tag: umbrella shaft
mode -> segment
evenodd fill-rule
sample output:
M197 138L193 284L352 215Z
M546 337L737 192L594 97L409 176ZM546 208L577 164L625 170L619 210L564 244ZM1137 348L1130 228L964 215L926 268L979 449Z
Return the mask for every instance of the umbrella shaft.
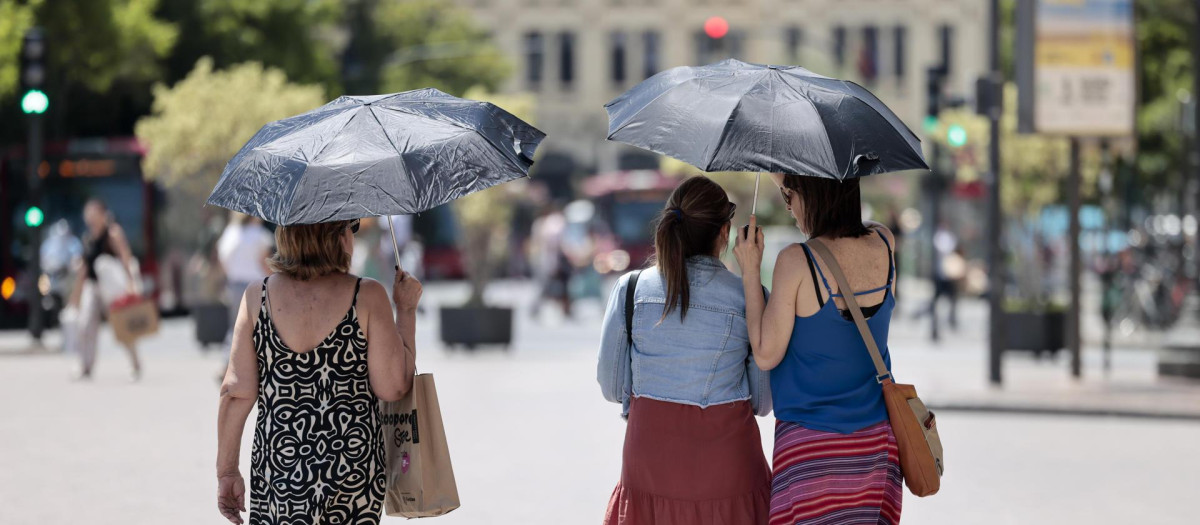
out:
M759 193L759 184L761 177L761 172L756 173L756 180L752 205L752 215L756 215L757 200Z
M392 216L388 214L387 218L388 220L389 232L391 235L393 245L397 271L400 271L401 267L400 258L400 254L396 240Z

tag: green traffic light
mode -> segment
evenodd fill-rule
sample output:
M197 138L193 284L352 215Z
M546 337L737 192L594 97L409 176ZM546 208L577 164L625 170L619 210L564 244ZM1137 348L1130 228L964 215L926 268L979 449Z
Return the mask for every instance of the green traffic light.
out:
M950 146L955 147L962 147L967 143L968 137L966 130L961 125L955 124L949 127L947 131L947 140Z
M939 120L937 116L932 115L927 115L924 120L923 127L926 132L931 134L936 132L938 128L939 124Z
M21 105L22 111L26 114L42 114L48 109L49 103L49 99L45 93L39 90L34 89L26 92L21 101Z
M26 211L25 218L26 226L35 228L40 226L44 220L44 213L38 206L32 206Z

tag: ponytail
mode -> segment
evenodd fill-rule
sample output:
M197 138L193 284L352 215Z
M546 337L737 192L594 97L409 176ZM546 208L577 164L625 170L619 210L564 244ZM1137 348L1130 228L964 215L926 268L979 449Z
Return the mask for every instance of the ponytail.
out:
M724 190L716 183L704 176L695 176L686 180L675 189L659 216L655 234L655 265L663 277L666 299L662 321L678 307L681 319L686 317L690 300L690 289L687 271L687 260L693 256L711 254L724 226L732 219L733 206Z
M690 298L690 289L686 271L687 250L685 245L681 210L669 207L663 211L658 223L655 238L655 253L656 265L663 277L666 298L666 302L662 318L664 319L679 305L681 318L686 316Z

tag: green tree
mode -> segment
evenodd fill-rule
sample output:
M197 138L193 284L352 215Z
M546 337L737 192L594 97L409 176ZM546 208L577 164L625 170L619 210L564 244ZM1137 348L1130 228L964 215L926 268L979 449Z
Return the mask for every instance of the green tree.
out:
M341 28L343 12L342 2L330 0L163 0L162 16L179 23L182 33L181 43L170 59L172 78L182 78L202 56L211 57L217 69L248 61L260 62L266 66L280 69L293 81L309 84L320 83L331 96L340 93L339 56L345 36Z
M1139 186L1160 188L1164 192L1177 192L1189 171L1183 153L1189 148L1188 139L1181 131L1181 120L1184 109L1183 101L1196 98L1192 78L1196 57L1192 56L1190 48L1197 26L1192 2L1184 0L1145 0L1134 3L1137 22L1137 42L1139 54L1139 91L1140 95L1137 126L1138 154L1136 161Z
M105 92L117 81L146 84L158 80L161 73L160 61L170 51L176 40L178 33L175 25L156 18L157 0L61 0L43 3L38 10L38 22L47 29L52 64L67 84L76 83L96 92Z
M34 25L35 11L41 1L20 2L13 0L0 0L0 100L15 92L19 84L19 58L24 32Z
M326 99L320 86L291 84L283 72L257 63L246 63L221 71L214 70L212 59L202 58L188 76L173 86L158 85L154 87L152 113L142 118L136 125L136 134L148 150L143 162L145 177L170 188L182 188L202 202L217 181L226 163L261 127L269 122L304 112L322 104Z
M493 92L510 73L511 67L484 31L475 24L470 13L441 0L404 0L377 4L374 11L374 32L382 49L394 50L387 56L379 57L380 91L392 92L431 87L459 96L475 85ZM371 68L377 64L366 64Z

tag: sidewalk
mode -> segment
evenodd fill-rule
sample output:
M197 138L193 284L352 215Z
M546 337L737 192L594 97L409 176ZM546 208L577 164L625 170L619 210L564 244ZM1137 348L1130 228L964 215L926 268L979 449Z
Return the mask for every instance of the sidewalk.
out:
M959 329L953 332L942 322L942 341L933 344L929 339L929 318L914 319L911 314L926 304L925 289L910 279L893 320L889 344L897 380L916 385L923 400L934 409L947 410L1164 418L1200 421L1200 382L1158 377L1156 366L1164 336L1156 334L1148 344L1118 340L1112 352L1112 371L1104 373L1098 337L1098 316L1084 316L1083 378L1077 381L1070 376L1070 356L1064 351L1040 361L1027 352L1006 352L1002 363L1003 384L995 388L987 379L986 304L978 300L959 301ZM580 302L574 319L536 320L528 314L537 288L530 282L502 281L488 289L491 304L517 307L513 354L551 356L555 359L590 364L598 346L602 307L597 301ZM465 283L429 283L424 294L428 314L420 322L419 337L427 349L450 356L436 341L437 305L456 304L467 296ZM18 359L25 355L58 355L59 331L53 329L45 335L45 350L33 350L26 331L0 331L0 359ZM174 346L186 355L198 351L191 337L190 319L165 319L163 332L184 335Z
M908 315L926 300L910 296L893 322L890 343L894 368L900 381L915 384L923 400L933 409L952 410L1161 418L1200 421L1200 382L1158 377L1157 366L1163 335L1141 336L1146 342L1119 340L1113 344L1111 372L1104 372L1099 337L1099 317L1085 315L1082 378L1077 380L1070 376L1070 355L1066 350L1039 360L1028 352L1006 351L1002 361L1002 385L994 387L987 379L986 303L978 300L959 301L960 328L952 333L943 321L941 343L929 341L929 318L914 320Z

